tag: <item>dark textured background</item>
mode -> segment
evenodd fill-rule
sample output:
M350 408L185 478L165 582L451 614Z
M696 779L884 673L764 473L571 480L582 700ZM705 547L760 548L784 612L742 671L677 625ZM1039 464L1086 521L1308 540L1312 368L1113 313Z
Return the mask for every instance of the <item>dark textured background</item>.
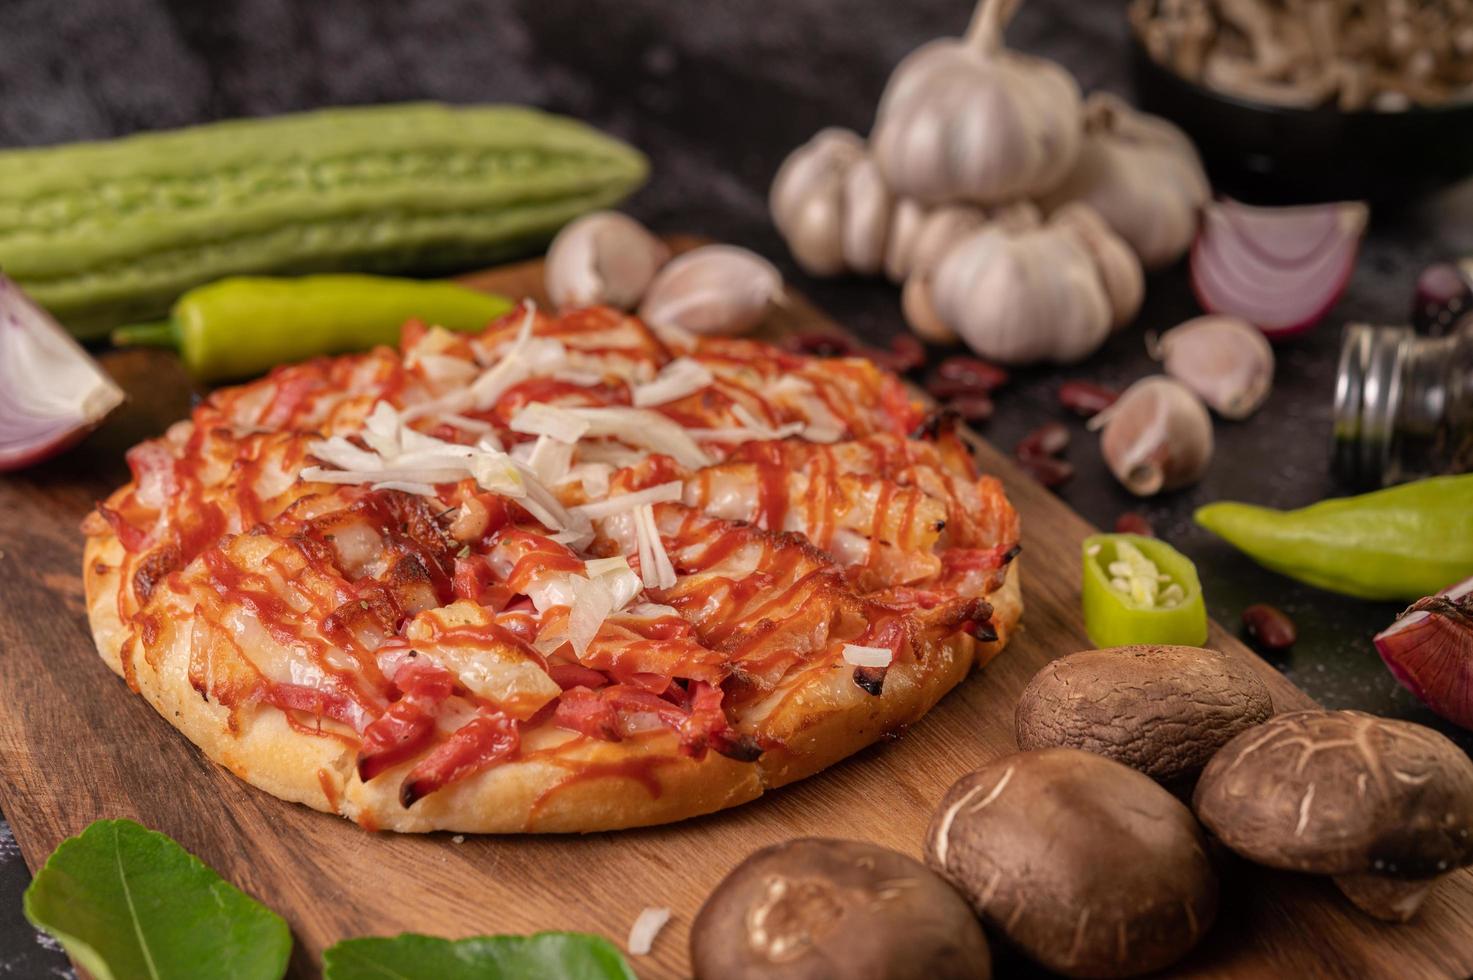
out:
M960 32L969 16L967 0L739 0L524 0L520 2L292 0L0 0L0 146L57 143L243 115L260 115L328 105L416 99L526 102L579 117L629 140L651 156L654 176L629 209L659 230L698 232L752 247L777 260L792 281L861 335L878 341L900 328L896 291L887 285L852 281L814 282L798 273L767 220L764 192L785 152L826 124L866 130L890 66L931 35ZM1325 325L1279 352L1278 386L1265 409L1248 422L1217 425L1218 461L1201 486L1140 505L1115 485L1102 466L1094 440L1076 424L1069 456L1079 475L1061 494L1091 521L1108 527L1123 509L1142 508L1163 535L1197 560L1214 616L1231 624L1250 601L1274 601L1296 618L1302 640L1276 663L1299 685L1328 706L1357 707L1432 724L1473 746L1473 739L1430 716L1385 673L1368 639L1397 613L1397 606L1340 599L1264 572L1190 524L1194 506L1221 498L1297 507L1336 492L1327 472L1330 401L1339 325L1348 320L1403 321L1415 272L1435 258L1473 253L1473 182L1394 213L1377 213L1349 293ZM988 435L1008 447L1032 426L1056 414L1054 391L1061 378L1078 376L1121 386L1150 371L1142 336L1198 313L1180 268L1152 277L1139 323L1116 337L1087 365L1066 371L1024 371L1003 395ZM1009 34L1016 46L1062 60L1084 85L1128 91L1123 11L1119 3L1030 0ZM65 971L65 959L35 938L18 912L26 872L8 832L0 825L0 976L36 977Z

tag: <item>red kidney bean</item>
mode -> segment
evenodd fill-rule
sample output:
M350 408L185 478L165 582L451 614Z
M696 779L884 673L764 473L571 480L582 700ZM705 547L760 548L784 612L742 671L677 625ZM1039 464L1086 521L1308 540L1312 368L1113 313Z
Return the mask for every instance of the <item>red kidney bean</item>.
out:
M1015 448L1015 455L1021 458L1037 456L1057 456L1067 448L1070 438L1069 430L1059 422L1049 421L1036 428L1019 441Z
M1068 461L1055 456L1041 455L1021 457L1018 462L1032 477L1047 488L1056 488L1071 479L1074 474L1074 468Z
M898 373L907 373L924 365L926 358L925 349L918 339L909 333L902 333L892 338L886 353L891 363L885 366Z
M1129 511L1120 514L1115 523L1114 528L1115 533L1132 534L1149 537L1156 537L1154 529L1148 518L1138 512Z
M1002 368L975 357L958 355L954 355L943 360L937 367L935 377L948 382L955 382L965 385L968 390L979 390L990 392L1006 384L1009 379L1008 373Z
M1250 640L1256 647L1267 652L1281 652L1293 646L1297 639L1297 630L1293 621L1282 611L1271 605L1260 603L1248 606L1242 613L1243 625Z
M991 419L994 409L993 401L986 395L978 393L960 395L945 401L944 407L955 412L969 423L976 423L985 422Z
M1107 408L1117 400L1120 393L1114 389L1088 382L1078 381L1068 381L1059 386L1058 393L1059 401L1065 408L1082 417L1091 417Z
M784 345L796 353L821 357L837 357L850 355L856 350L856 343L846 335L833 333L808 332L789 336Z

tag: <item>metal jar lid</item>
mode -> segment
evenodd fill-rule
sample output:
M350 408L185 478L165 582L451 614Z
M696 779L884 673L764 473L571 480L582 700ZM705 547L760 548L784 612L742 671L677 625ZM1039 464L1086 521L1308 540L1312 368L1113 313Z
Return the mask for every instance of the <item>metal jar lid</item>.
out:
M1332 466L1337 479L1358 486L1378 486L1395 481L1395 441L1397 437L1397 420L1403 395L1403 366L1416 335L1409 327L1381 327L1352 323L1345 328L1337 372L1332 441Z

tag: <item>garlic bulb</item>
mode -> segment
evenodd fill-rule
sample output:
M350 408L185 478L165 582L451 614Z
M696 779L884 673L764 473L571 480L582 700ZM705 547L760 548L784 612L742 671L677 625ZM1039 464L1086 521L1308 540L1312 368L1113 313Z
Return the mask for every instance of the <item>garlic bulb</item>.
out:
M1096 252L1117 263L1123 256L1133 261L1128 249L1102 224L1088 226L1088 216L1077 215L1036 227L1009 228L1000 223L989 225L952 247L931 272L930 300L938 317L982 357L1010 365L1040 362L1074 363L1094 352L1140 300L1138 291L1131 302L1130 276L1102 270Z
M772 264L750 250L730 245L707 245L682 254L670 261L657 275L647 291L639 310L640 317L656 329L669 328L701 335L733 335L749 331L762 320L772 303L781 297L783 286L781 276Z
M1050 222L1076 237L1093 257L1112 308L1112 326L1117 329L1134 319L1144 299L1144 273L1140 262L1125 241L1114 233L1096 210L1088 205L1076 202L1061 208Z
M1164 370L1191 389L1222 417L1237 420L1246 418L1258 409L1268 397L1272 383L1275 360L1271 346L1260 330L1238 317L1209 315L1190 320L1168 331L1154 346L1153 355L1162 361Z
M1019 0L980 0L965 38L934 40L911 53L895 68L882 97L871 136L871 150L892 191L930 204L962 201L989 204L1042 195L1063 180L1073 166L1081 144L1080 91L1073 77L1057 63L1003 49L1002 32Z
M895 226L905 232L904 239L892 234L891 248L887 255L887 269L895 279L904 278L902 293L902 311L908 325L924 340L939 345L959 343L958 335L940 318L930 297L935 264L958 242L969 236L985 224L994 223L1004 230L1020 230L1038 225L1040 218L1037 208L1029 202L1019 202L996 210L989 215L981 209L967 205L944 205L927 212L914 211L917 216L913 222L895 221Z
M1197 231L1199 210L1210 198L1210 186L1193 143L1179 128L1164 119L1137 111L1114 94L1099 92L1090 94L1084 107L1085 137L1078 159L1070 175L1041 202L1051 212L1070 201L1090 203L1133 249L1147 269L1157 269L1177 261L1191 245Z
M588 214L566 225L554 239L549 249L545 265L545 287L550 298L559 309L603 304L627 311L637 305L656 273L670 258L669 248L637 221L617 212L600 211Z
M1127 489L1139 496L1149 496L1195 483L1207 469L1213 453L1213 424L1201 399L1179 382L1163 376L1151 376L1134 383L1117 401L1090 421L1090 429L1101 429L1101 453L1112 472Z
M815 276L838 275L846 270L845 243L844 224L847 178L851 169L866 157L864 142L858 135L846 129L831 127L823 130L788 156L778 170L769 193L769 210L776 226L787 242L795 259L804 270ZM881 184L887 203L884 209L888 215L888 192ZM883 242L885 231L880 230L877 237Z

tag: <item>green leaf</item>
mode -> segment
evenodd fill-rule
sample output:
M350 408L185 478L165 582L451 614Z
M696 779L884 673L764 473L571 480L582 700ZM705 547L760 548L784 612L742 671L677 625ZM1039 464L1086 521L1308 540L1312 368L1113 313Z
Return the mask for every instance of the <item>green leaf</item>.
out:
M324 980L552 980L637 980L617 948L603 937L569 932L544 932L529 936L504 935L475 937L456 941L408 933L393 937L370 937L341 941L324 951Z
M31 923L57 938L76 962L98 980L216 980L279 980L285 971L293 940L284 920L225 880L167 836L126 820L99 820L57 847L24 894L24 913Z

